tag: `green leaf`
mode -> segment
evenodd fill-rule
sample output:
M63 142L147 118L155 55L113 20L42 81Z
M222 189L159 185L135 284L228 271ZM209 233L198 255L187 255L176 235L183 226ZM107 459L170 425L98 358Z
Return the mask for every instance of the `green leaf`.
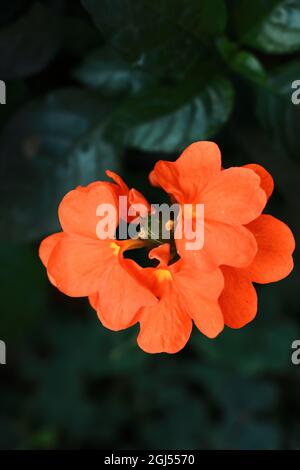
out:
M246 78L250 79L255 82L259 83L263 83L267 80L267 75L265 70L259 60L255 56L255 55L247 51L238 51L230 63L230 66L233 70Z
M150 75L121 59L115 51L109 48L101 48L90 53L77 68L73 74L75 78L85 85L98 90L105 95L119 95L128 92L135 93L139 91L144 87L150 84L153 80Z
M223 37L217 41L217 46L220 53L223 59L232 70L245 78L257 83L263 83L267 80L267 75L265 70L263 66L256 56L252 53L244 50L240 50L238 45L227 38Z
M167 16L163 14L147 0L141 0L137 2L133 0L105 0L100 2L93 0L82 0L82 2L107 40L120 54L123 58L132 63L138 68L145 70L153 75L159 76L170 75L172 80L183 76L207 50L198 44L191 31L184 30Z
M162 0L158 2L155 2L148 0L150 5L159 11L165 16L175 23L179 25L198 38L206 42L209 37L220 34L225 30L227 15L226 6L224 0L202 0L201 2L198 0L191 0L187 2L184 0Z
M299 144L300 122L300 106L292 103L290 97L281 97L271 93L266 92L264 93L260 93L257 102L256 113L263 127L273 141L272 145L276 146L278 151L282 154L299 161Z
M214 78L198 92L193 91L193 84L189 82L189 88L184 83L172 89L154 89L145 94L128 99L114 115L108 129L108 134L112 140L121 142L125 145L138 148L147 151L172 152L180 151L193 141L209 138L218 132L228 119L233 105L233 90L230 82L224 78Z
M179 30L171 34L165 41L150 49L144 50L134 64L138 68L156 77L171 82L185 78L187 75L192 74L194 69L197 65L201 67L202 63L206 61L208 56L210 58L211 49L209 45L205 46L197 42L194 38Z
M73 88L53 92L42 100L29 103L8 122L1 135L0 151L3 157L1 177L1 194L2 222L0 234L1 238L12 238L16 240L33 240L58 228L57 213L57 206L64 194L75 186L103 178L105 168L117 168L117 148L103 139L103 125L112 106L93 93L79 89Z
M300 104L294 104L292 101L292 94L295 90L291 88L293 81L300 78L300 63L290 63L287 67L280 68L273 76L270 81L270 90L257 90L256 113L263 128L271 139L273 145L279 154L287 155L290 158L299 161L299 141L298 137L300 132Z
M235 14L235 26L240 41L244 44L255 48L264 52L276 54L289 53L300 49L300 4L298 0L242 0L237 3L237 8Z
M0 76L2 80L20 77L26 77L37 73L43 69L55 55L61 43L61 36L60 25L57 19L46 7L36 2L29 12L14 23L8 26L0 31Z
M90 14L104 36L108 38L112 45L121 52L123 56L130 60L137 60L144 51L150 48L158 46L174 33L174 26L164 17L148 6L146 0L134 1L136 0L101 0L82 0L82 4Z

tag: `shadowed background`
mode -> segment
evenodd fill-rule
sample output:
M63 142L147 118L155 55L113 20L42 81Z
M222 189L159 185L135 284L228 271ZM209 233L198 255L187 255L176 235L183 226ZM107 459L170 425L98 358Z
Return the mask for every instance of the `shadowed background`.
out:
M299 231L299 157L300 107L291 103L291 83L300 78L300 2L296 0L111 0L41 1L11 0L0 7L0 77L7 85L7 104L0 107L1 300L0 337L7 344L7 366L0 366L0 448L5 449L107 448L124 449L263 449L300 448L300 368L291 363L291 341L300 338L299 297L299 266L282 282L258 287L259 309L256 320L241 330L226 329L216 340L208 340L195 329L186 348L176 355L146 355L136 345L137 326L117 334L102 327L86 300L68 298L51 286L36 253L41 238L59 229L56 208L63 195L75 186L104 178L105 168L120 171L128 183L140 190L153 202L163 201L162 193L150 187L146 177L157 159L176 159L184 147L196 140L209 139L218 143L222 151L224 167L255 162L264 165L274 177L276 188L267 210L289 224L297 239Z

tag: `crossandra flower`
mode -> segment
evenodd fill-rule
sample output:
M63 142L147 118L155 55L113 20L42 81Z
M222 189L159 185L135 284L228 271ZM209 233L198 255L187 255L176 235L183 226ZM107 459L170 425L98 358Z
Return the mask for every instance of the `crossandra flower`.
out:
M203 266L187 262L181 259L170 265L170 245L165 244L151 250L149 254L149 258L155 258L160 261L157 267L145 269L144 274L148 279L150 289L160 301L156 305L143 307L139 312L140 332L138 338L138 345L147 352L163 352L174 353L183 348L190 336L193 322L200 331L208 337L214 338L223 330L224 324L223 316L218 302L218 298L224 286L224 281L220 268L209 271L203 270Z
M171 257L169 244L163 244L149 251L149 258L158 260L159 264L155 267L143 268L135 265L138 277L158 299L157 304L142 307L139 311L135 320L140 322L140 332L138 338L138 344L145 351L151 353L165 352L174 353L183 348L190 336L193 322L202 333L211 338L215 337L223 330L224 324L223 316L218 301L221 292L224 286L224 281L220 268L205 272L202 265L197 266L192 263L188 263L181 259L170 265ZM91 304L95 308L102 323L107 326L103 319L100 301L102 293L100 292L90 298ZM118 323L112 324L108 325L112 329L118 329Z
M96 182L69 192L63 199L59 207L59 215L62 231L42 240L39 253L52 284L65 294L75 297L87 296L103 325L109 329L117 331L139 323L138 345L145 351L152 353L163 352L174 353L182 349L189 339L193 323L205 336L215 338L225 326L240 328L253 319L257 311L257 298L253 283L266 283L279 280L288 275L293 266L294 237L284 222L262 212L273 190L273 179L266 170L254 164L226 169L222 169L220 152L216 144L209 142L196 142L188 147L176 162L158 161L150 175L151 184L163 188L170 196L170 204L177 203L180 209L178 214L164 223L157 216L154 230L153 221L157 212L136 189L130 189L117 174L106 172L115 182ZM178 229L197 222L199 204L204 206L200 247L188 248L186 232L180 233ZM149 259L155 260L156 266L142 267L129 257L133 249L147 249ZM133 234L128 230L127 239L121 236L123 221L134 228ZM104 216L103 206L113 208L111 225ZM164 235L163 226L168 230L169 238Z
M93 183L85 188L80 187L68 193L63 199L59 207L59 218L63 231L52 235L42 241L39 252L41 260L46 267L50 281L62 292L72 297L91 296L100 291L101 295L98 302L102 320L104 324L113 329L120 329L128 327L131 323L136 313L141 307L154 305L157 301L156 297L136 278L134 268L134 261L122 257L125 251L138 247L143 243L139 240L118 240L113 237L102 240L97 237L96 228L98 220L96 213L100 203L108 204L118 209L117 196L127 188L119 179L117 184L103 182ZM139 195L139 199L143 196Z
M161 187L182 205L188 202L204 204L205 210L204 233L204 242L202 250L198 252L185 251L182 240L175 240L181 257L198 259L205 254L220 267L224 278L224 288L219 299L225 325L234 328L239 328L253 320L257 312L257 297L253 282L262 284L278 281L287 276L293 270L293 261L292 254L295 248L294 236L288 226L273 216L261 213L273 191L274 183L271 175L260 165L252 164L222 170L219 147L211 142L196 142L188 147L176 162L159 161L150 175L150 180L153 185Z
M254 258L257 248L254 235L244 226L260 215L266 203L266 194L260 186L260 178L252 169L235 167L224 170L221 167L221 156L218 146L211 142L197 142L187 148L176 162L158 161L150 175L150 180L153 184L161 187L181 205L200 203L204 205L204 242L203 249L193 254L184 249L185 239L177 239L177 248L181 256L194 255L205 255L217 265L226 265L238 267L247 266ZM195 216L192 212L191 217Z

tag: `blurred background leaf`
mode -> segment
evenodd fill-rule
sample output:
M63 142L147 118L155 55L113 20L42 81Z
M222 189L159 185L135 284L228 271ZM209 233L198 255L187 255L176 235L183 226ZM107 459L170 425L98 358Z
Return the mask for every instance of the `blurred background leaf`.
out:
M245 78L253 81L259 83L263 83L267 80L267 75L265 70L262 64L256 56L252 53L248 51L240 49L238 45L224 36L218 39L217 46L222 57L232 71L233 71Z
M99 90L105 96L121 95L127 93L134 93L138 92L145 87L150 86L153 79L150 75L129 63L121 59L117 53L112 48L104 48L93 51L74 72L74 77L79 80L82 84Z
M148 0L149 5L159 11L173 22L179 25L199 39L206 42L210 37L221 33L225 30L227 15L226 6L224 0L203 0L200 2L196 0L191 0L188 3L183 0L163 0L159 2L152 2Z
M8 243L1 243L0 255L1 265L6 267L5 271L1 271L0 278L2 299L3 303L6 307L2 313L1 320L1 336L10 339L21 336L25 333L29 331L37 316L39 316L46 306L46 288L47 284L42 272L35 248L27 245L20 245ZM22 282L13 282L16 277L22 278Z
M104 448L131 449L266 449L300 448L299 369L291 363L291 342L300 336L299 251L295 257L296 268L290 277L279 283L258 287L259 309L256 320L241 330L226 329L216 340L208 340L194 328L191 340L183 351L175 355L146 355L136 346L137 326L121 332L112 332L101 326L95 314L84 299L70 299L51 286L38 257L38 245L44 236L59 229L57 207L64 194L76 186L105 178L105 169L119 170L129 184L140 190L153 202L164 202L162 191L149 185L148 174L156 161L162 159L174 160L182 149L194 140L211 139L220 145L224 167L255 162L263 165L275 178L275 190L267 209L292 227L297 239L300 235L298 202L300 197L299 172L299 106L291 102L292 82L300 79L300 3L296 0L160 0L81 0L18 0L3 3L0 20L0 79L6 81L7 105L0 106L1 284L2 313L0 319L0 339L7 342L7 366L0 366L1 388L0 449Z
M300 5L298 0L253 0L250 2L247 0L242 0L237 3L235 15L235 25L239 39L244 44L265 52L273 54L289 53L300 49Z
M289 63L288 66L283 66L274 72L270 80L270 85L273 91L267 90L258 90L257 103L257 114L261 124L269 136L273 136L273 144L277 151L285 153L292 159L299 161L299 142L298 137L300 130L300 107L293 104L291 97L292 91L291 85L295 78L300 76L300 62L295 63Z
M0 73L1 79L7 79L30 76L37 73L42 70L55 55L57 53L61 39L61 33L59 20L50 12L48 8L36 2L30 10L30 11L13 23L3 28L0 32L0 54L1 58L0 65Z
M207 139L216 133L227 120L233 107L233 90L230 82L222 77L217 77L205 85L196 93L194 83L190 81L188 89L184 84L172 89L155 88L149 92L128 99L115 113L110 124L108 134L115 142L120 141L126 146L138 148L145 151L170 152L182 151L191 141Z
M80 89L73 88L53 92L42 100L31 102L18 112L5 126L2 133L0 149L3 158L1 176L2 238L12 238L18 240L34 240L46 233L57 230L57 206L63 195L77 185L87 184L96 176L103 179L106 168L117 169L117 148L103 138L104 121L111 109L111 104L103 101L91 92Z
M147 5L147 0L142 0L138 2L131 0L105 0L100 2L96 0L82 0L82 4L87 10L103 34L115 48L119 50L124 57L130 60L138 60L143 51L147 50L159 45L172 35L175 29L168 19L163 16Z

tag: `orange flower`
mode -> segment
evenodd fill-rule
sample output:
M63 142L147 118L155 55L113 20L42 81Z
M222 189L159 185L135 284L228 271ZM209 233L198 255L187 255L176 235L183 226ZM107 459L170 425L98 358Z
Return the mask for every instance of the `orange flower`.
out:
M157 267L140 268L137 264L134 268L138 277L143 281L158 299L158 304L142 307L135 318L140 324L140 332L138 338L138 344L145 352L152 353L164 352L169 353L176 353L184 347L190 337L193 322L202 333L211 338L215 337L224 329L224 320L218 300L224 285L223 275L219 268L212 271L204 271L202 267L180 260L170 265L170 244L164 244L149 251L149 258L159 260ZM101 292L89 298L103 324L108 327L107 322L103 322L103 314L100 302Z
M209 142L197 142L188 147L176 162L159 161L150 175L151 183L162 188L183 208L185 204L191 204L187 213L188 220L194 224L197 214L197 204L204 204L204 215L203 246L199 249L187 249L186 238L176 239L180 219L167 221L166 225L173 238L165 240L159 229L159 238L145 238L145 234L152 234L151 218L153 210L141 193L128 187L119 176L111 172L107 172L114 182L96 182L69 192L63 199L59 207L59 215L62 231L46 238L40 245L40 255L52 284L67 295L75 297L87 296L103 325L113 330L124 329L136 323L140 324L138 343L143 350L150 353L164 352L174 353L183 348L190 336L193 323L206 337L213 338L219 334L225 325L234 328L241 327L253 319L257 310L257 298L253 283L267 283L281 279L289 274L293 266L292 255L295 245L292 233L284 223L273 217L262 212L274 186L272 178L261 166L252 164L239 168L222 169L220 152L216 144ZM139 235L132 239L120 240L119 219L134 220L133 216L128 217L128 211L134 204L143 204L143 210L136 222L142 223ZM113 230L105 240L98 236L99 213L98 208L102 203L114 208ZM149 250L149 258L157 260L157 266L143 268L134 261L123 256L125 251L143 247ZM121 205L120 196L127 196L126 208Z
M110 328L115 329L125 328L132 324L134 317L139 309L144 306L151 306L157 303L157 299L135 275L134 261L122 257L125 251L142 245L141 240L117 240L113 238L102 240L97 237L96 230L98 219L96 215L97 208L100 203L106 203L117 209L117 197L121 192L128 191L122 181L118 180L119 185L103 182L93 183L85 188L81 187L69 192L63 199L59 207L59 218L63 231L49 236L41 243L39 253L41 260L46 267L50 281L62 292L72 297L91 296L97 292L101 292L98 302L101 310L101 318L104 324ZM138 200L143 196L138 195Z
M257 247L254 235L244 226L260 215L266 203L266 195L260 186L260 178L252 169L233 167L222 171L221 164L221 156L218 146L212 142L197 142L190 145L175 162L158 161L150 175L150 181L155 185L161 187L174 198L180 204L204 204L204 244L203 249L197 253L207 256L218 266L222 264L238 267L247 266L253 259L257 251ZM184 247L186 240L180 239L176 241L180 256L187 256L195 253L187 252Z
M260 165L250 164L240 168L230 168L222 171L220 152L216 144L209 142L196 142L188 147L176 162L159 161L150 175L151 183L164 189L181 204L190 203L203 203L205 212L203 249L196 253L184 250L185 240L176 240L177 248L181 257L186 259L203 260L203 254L222 269L225 284L219 300L226 325L233 328L240 328L253 319L257 311L257 295L252 283L267 283L279 280L287 276L293 268L292 254L295 247L294 238L291 231L284 223L270 215L261 214L267 200L271 196L274 185L271 175Z
M175 353L184 347L190 336L193 322L200 331L210 338L214 338L223 330L224 322L218 299L224 285L223 277L220 269L205 272L202 267L188 263L182 259L168 266L170 260L169 245L165 244L151 250L149 254L149 258L155 258L159 260L159 265L155 268L148 268L145 273L148 277L149 286L159 300L158 304L148 307L144 307L139 311L140 332L138 338L138 344L144 351L152 353L164 352Z

